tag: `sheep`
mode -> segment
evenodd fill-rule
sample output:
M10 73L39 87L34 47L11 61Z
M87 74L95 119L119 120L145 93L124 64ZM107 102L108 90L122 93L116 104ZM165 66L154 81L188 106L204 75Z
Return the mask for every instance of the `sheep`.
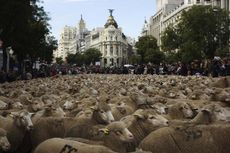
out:
M78 137L87 138L87 139L91 138L92 134L91 135L91 130L94 125L101 124L107 124L115 120L111 112L111 108L105 103L100 103L95 107L93 108L93 112L91 118L79 118L79 119L75 126L68 130L67 131L65 136L68 137Z
M51 152L60 153L68 152L75 153L116 153L108 148L103 146L92 145L86 144L79 142L71 140L69 140L58 138L53 138L45 141L40 144L39 145L35 150L34 153L47 153L53 151Z
M32 144L32 148L36 147L41 142L50 138L58 137L62 138L66 136L70 136L71 137L79 135L83 136L81 137L87 136L87 132L90 134L86 129L90 129L90 127L91 127L98 124L106 124L111 122L115 120L114 119L110 111L110 107L106 104L98 103L95 107L92 108L93 110L92 116L88 117L90 118L76 118L78 117L72 118L42 117L34 123L34 129L31 134L32 139L33 137ZM80 131L79 133L75 133L75 131Z
M223 77L217 80L213 83L211 85L212 87L221 88L225 88L230 87L230 77L229 76L227 77Z
M5 130L1 128L0 129L0 152L9 151L10 149L10 144L7 138L7 134Z
M194 113L191 107L188 103L180 101L179 102L175 102L177 103L170 105L169 103L168 108L168 117L171 119L177 119L192 118L194 115Z
M31 118L32 114L28 112L23 110L24 111L17 112L13 112L9 115L11 116L4 117L0 116L0 128L2 128L6 130L7 132L7 137L11 145L12 146L11 151L16 151L21 144L27 131L31 131L33 128L33 124L31 120Z
M53 152L61 152L70 150L75 151L81 153L107 153L111 152L113 153L117 152L122 153L126 153L125 147L125 142L129 142L133 140L133 136L132 134L125 126L122 122L113 122L104 128L99 130L99 134L100 133L102 132L101 141L102 141L104 146L98 145L92 145L75 141L68 139L56 139L58 138L51 139L47 139L49 140L43 142L35 149L34 153L44 153L48 152L51 147ZM70 146L65 147L66 145L67 144Z
M1 100L0 101L0 110L4 110L8 109L8 104Z
M216 122L229 122L230 120L230 110L226 109L228 108L223 107L218 104L210 104L205 106L204 106L196 116L195 118L190 121L189 122L189 123L196 124L208 124Z
M139 147L145 151L170 153L174 152L189 153L226 153L230 152L230 141L229 137L230 127L228 124L215 124L211 125L201 125L183 128L177 128L167 127L159 129L155 131L150 134L140 143Z
M113 115L115 120L118 121L123 117L124 117L133 113L134 112L133 108L132 108L124 102L122 101L120 102L118 102L114 104L110 104L112 113Z
M160 115L159 115L154 111L150 109L147 110L139 109L134 114L129 116L122 119L120 120L127 124L128 129L132 132L135 138L135 142L129 145L128 147L129 151L131 151L135 150L135 149L141 141L143 139L150 133L155 130L162 127L167 126L168 126L168 120Z

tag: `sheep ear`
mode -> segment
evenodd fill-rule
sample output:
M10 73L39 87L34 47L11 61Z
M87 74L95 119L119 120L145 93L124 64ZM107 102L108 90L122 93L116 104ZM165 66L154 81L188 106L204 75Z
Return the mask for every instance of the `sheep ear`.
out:
M95 111L99 109L97 105L90 107L91 110Z
M31 117L35 115L35 113L29 113Z
M135 117L138 119L144 119L144 116L140 114L134 114L134 118Z
M133 114L135 118L136 117L138 119L144 119L145 118L143 114L142 115L143 109L140 109L138 110Z

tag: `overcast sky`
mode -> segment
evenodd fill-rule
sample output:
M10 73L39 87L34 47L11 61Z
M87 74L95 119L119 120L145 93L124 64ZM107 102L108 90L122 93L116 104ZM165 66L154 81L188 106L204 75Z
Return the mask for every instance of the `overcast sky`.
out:
M81 14L83 15L83 19L85 20L87 28L91 30L96 27L103 27L106 22L109 15L108 9L114 9L114 14L113 12L114 17L117 22L119 27L122 27L124 34L136 38L139 36L144 23L145 16L148 22L150 16L154 14L156 9L156 0L44 0L44 5L45 10L51 18L50 24L52 28L52 33L58 40L60 33L61 29L66 25L71 26L76 26L80 19Z

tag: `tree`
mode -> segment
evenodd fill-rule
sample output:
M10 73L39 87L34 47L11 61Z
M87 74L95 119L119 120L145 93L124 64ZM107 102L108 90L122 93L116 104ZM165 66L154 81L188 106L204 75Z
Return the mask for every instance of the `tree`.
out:
M153 36L142 36L144 37L140 37L138 41L135 45L137 49L137 53L141 56L141 63L143 63L145 59L145 56L149 56L146 53L148 49L159 50L157 43L156 37L155 39Z
M141 60L140 58L141 57L137 55L133 55L131 56L130 56L128 60L130 64L139 64Z
M177 25L174 26L174 28L170 27L165 30L161 39L162 41L162 48L166 51L175 50L176 48L181 56L182 60L187 62L191 61L195 59L205 59L203 58L212 59L216 55L222 55L224 54L223 50L228 46L229 48L229 44L228 44L230 32L229 27L230 21L229 16L229 12L219 8L213 8L210 6L193 6L190 10L182 12L181 18Z
M0 6L0 29L2 29L2 33L0 37L4 42L3 51L4 49L4 54L7 47L11 46L14 51L14 54L17 55L18 62L23 63L24 58L30 57L32 61L37 59L38 57L42 59L47 60L51 63L52 57L53 49L55 49L57 45L56 41L54 37L50 36L50 28L48 22L49 18L43 7L41 5L43 1L37 0L10 0L4 1L6 0L0 0L1 5ZM6 60L3 61L6 62Z
M102 55L100 51L101 50L99 50L95 48L91 48L87 50L86 50L84 54L85 58L85 64L89 65L92 64L90 63L95 64L95 62L100 60Z
M63 59L60 57L58 57L54 60L56 60L56 63L60 65L64 63Z
M162 46L161 47L163 51L167 52L171 52L176 50L177 49L178 49L180 42L179 35L178 37L177 29L175 28L171 25L167 27L165 31L164 31L162 36L161 39Z
M71 65L76 64L76 55L74 54L68 54L66 58L66 60L68 64L73 64Z
M155 50L151 48L147 50L145 54L145 62L148 63L150 62L154 64L160 64L165 58L165 57L164 53L159 50Z

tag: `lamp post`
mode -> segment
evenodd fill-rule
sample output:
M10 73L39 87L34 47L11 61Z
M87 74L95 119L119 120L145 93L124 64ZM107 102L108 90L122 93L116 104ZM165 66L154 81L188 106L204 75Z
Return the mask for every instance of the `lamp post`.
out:
M219 45L218 46L221 51L222 47L221 42L222 44L221 40L221 36L222 24L218 22L221 22L220 17L218 14L220 10L216 9L218 8L213 8L213 11L216 15L218 24L217 22L217 26L218 34L217 38L219 38L218 41Z
M0 38L0 71L2 69L3 65L3 52L2 48L3 44L3 42Z
M12 47L7 47L6 50L7 59L7 63L6 72L8 73L9 72L10 62L10 57L13 55L14 51L13 52Z

